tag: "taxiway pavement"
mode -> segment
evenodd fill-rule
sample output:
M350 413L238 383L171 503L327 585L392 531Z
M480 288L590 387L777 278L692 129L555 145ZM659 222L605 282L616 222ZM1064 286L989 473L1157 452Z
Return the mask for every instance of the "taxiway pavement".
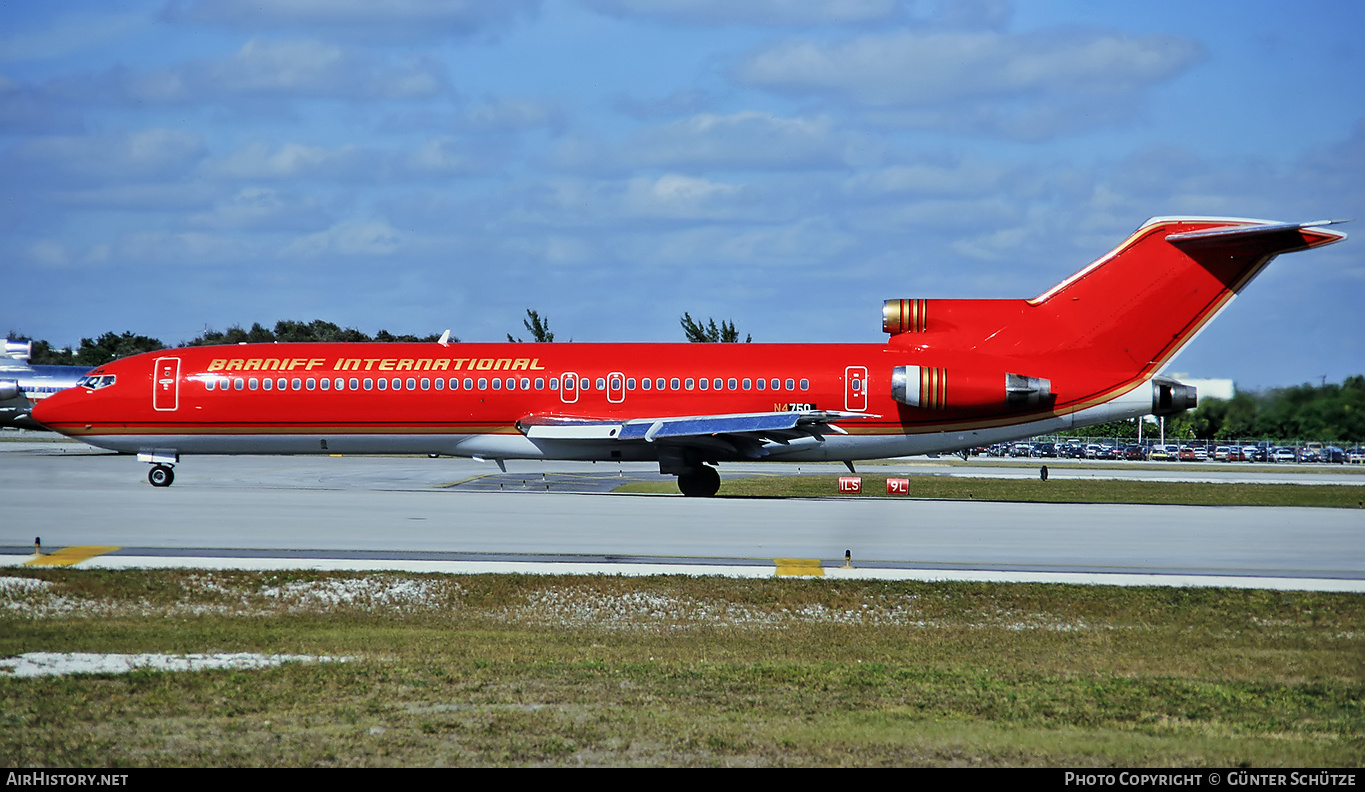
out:
M44 547L95 546L118 548L79 563L83 566L146 566L384 568L442 571L779 574L786 559L818 559L817 575L928 579L1041 580L1164 585L1235 585L1249 587L1365 591L1365 513L1348 509L994 503L871 498L719 499L594 494L624 481L661 478L654 466L511 462L506 475L490 464L464 460L405 457L192 457L176 468L177 483L163 490L147 485L144 466L131 457L87 452L83 446L59 443L0 443L0 564L15 565L33 559L33 539L41 537ZM934 462L868 465L866 471L961 475L962 466L936 472ZM724 474L773 472L773 466L724 466ZM1362 476L1324 472L1329 483L1361 482ZM811 567L788 567L787 574L811 573Z

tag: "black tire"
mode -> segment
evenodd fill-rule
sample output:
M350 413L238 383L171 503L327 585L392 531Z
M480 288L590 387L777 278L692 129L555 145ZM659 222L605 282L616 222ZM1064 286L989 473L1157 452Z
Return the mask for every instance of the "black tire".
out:
M148 475L148 479L150 484L155 487L168 487L174 482L174 474L172 468L164 465L156 465L151 468Z
M711 497L717 494L721 483L720 476L715 469L706 465L701 465L678 476L678 486L683 495L689 497Z

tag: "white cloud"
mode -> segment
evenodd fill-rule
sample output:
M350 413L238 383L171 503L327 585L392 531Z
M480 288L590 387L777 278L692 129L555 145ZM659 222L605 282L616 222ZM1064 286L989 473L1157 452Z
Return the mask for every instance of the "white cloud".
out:
M1202 56L1203 48L1192 39L1176 36L1141 36L1088 32L1048 32L1011 35L993 32L928 32L902 31L833 41L797 40L772 44L750 53L734 71L734 78L747 85L788 93L821 95L867 107L903 107L969 99L1010 97L1019 95L1129 94L1178 75Z
M734 207L729 205L742 190L739 186L671 173L654 179L638 178L629 181L624 198L624 207L628 215L696 219L706 217L716 218L734 214Z
M327 220L316 199L285 194L272 189L256 187L246 187L220 201L209 211L195 214L185 219L186 224L194 227L221 230L270 230L319 228L326 225Z
M844 157L829 119L785 118L765 113L747 111L728 115L700 114L690 118L642 130L631 137L618 154L623 160L637 166L755 169L800 169L832 167L842 163Z
M539 8L540 0L389 0L380 3L370 0L177 0L168 6L163 16L170 22L206 24L251 31L266 29L301 30L313 33L320 31L365 41L432 41L499 31L509 27L522 17L530 16Z
M400 60L378 58L368 52L310 39L282 39L252 38L227 57L190 61L162 70L137 73L113 70L98 81L68 81L74 91L87 90L86 101L105 102L123 99L156 104L217 102L243 98L327 98L341 100L420 100L439 96L449 91L444 69L431 58L420 57Z
M289 243L282 252L288 258L315 258L326 255L336 255L348 257L388 257L398 252L403 242L401 233L384 220L359 220L341 223L324 231L298 238Z
M358 155L358 149L352 145L333 150L296 143L287 143L274 147L262 141L257 141L240 148L223 158L204 163L204 174L214 178L241 179L273 179L332 176L349 171Z
M203 140L195 133L181 129L151 128L120 134L81 136L57 136L34 138L16 145L8 153L6 167L9 178L24 179L50 187L68 184L91 184L114 180L141 180L165 178L187 173L204 155Z
M867 196L902 194L946 196L971 196L985 194L1000 189L1002 181L1011 171L1001 163L975 159L947 164L927 161L887 166L864 171L846 180L845 189L850 195Z
M902 4L899 0L743 0L739 2L732 0L582 0L587 6L605 14L620 17L644 17L695 25L749 25L769 27L860 24L882 21L899 15Z

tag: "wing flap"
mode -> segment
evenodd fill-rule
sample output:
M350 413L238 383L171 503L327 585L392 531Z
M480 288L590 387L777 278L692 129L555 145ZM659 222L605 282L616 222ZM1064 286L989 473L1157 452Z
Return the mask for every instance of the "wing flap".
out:
M679 416L620 420L542 416L528 416L517 422L518 429L529 439L581 441L639 441L650 442L718 436L741 437L784 443L793 438L831 433L846 434L845 430L833 425L832 421L880 417L870 414L833 411L792 411L709 415Z

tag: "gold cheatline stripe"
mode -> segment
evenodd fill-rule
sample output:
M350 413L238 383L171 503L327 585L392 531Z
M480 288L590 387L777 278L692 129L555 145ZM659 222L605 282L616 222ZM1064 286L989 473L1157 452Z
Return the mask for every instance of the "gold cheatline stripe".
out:
M119 547L111 546L70 546L49 554L42 554L28 561L23 565L42 566L70 566L93 557L119 550Z
M824 576L824 572L819 559L806 559L778 558L773 560L776 566L776 576Z

